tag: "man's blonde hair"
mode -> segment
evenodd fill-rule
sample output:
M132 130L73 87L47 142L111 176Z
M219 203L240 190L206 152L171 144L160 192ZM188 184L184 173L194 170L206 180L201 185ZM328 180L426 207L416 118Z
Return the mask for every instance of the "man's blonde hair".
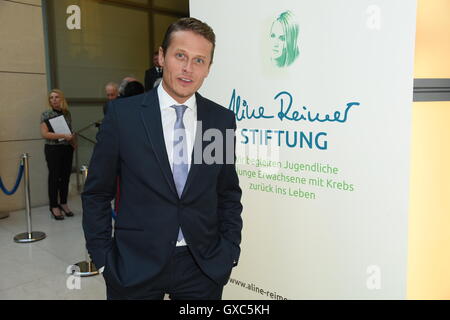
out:
M212 64L214 54L215 46L215 34L212 28L207 24L195 18L189 17L187 18L182 18L176 21L169 26L166 32L161 46L165 55L170 44L173 33L179 31L191 31L197 34L202 36L212 44L212 48L210 64Z

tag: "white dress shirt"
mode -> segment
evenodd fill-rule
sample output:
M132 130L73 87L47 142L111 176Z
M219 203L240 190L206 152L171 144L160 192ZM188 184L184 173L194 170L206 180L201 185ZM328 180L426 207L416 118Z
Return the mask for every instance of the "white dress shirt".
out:
M166 91L161 83L158 87L157 90L161 113L161 118L164 137L168 158L172 172L173 172L173 136L176 119L176 111L172 106L181 104L174 100ZM182 104L183 105L187 106L183 116L183 121L186 133L187 145L187 150L188 170L190 169L191 165L193 146L196 132L197 116L197 107L195 94ZM184 239L181 241L177 242L177 246L187 245Z
M162 84L160 84L157 90L161 113L161 118L165 144L169 161L172 170L173 172L173 136L176 119L176 111L172 106L181 104L175 101L165 90ZM188 106L183 117L183 121L186 133L188 154L187 153L188 167L190 170L194 138L195 138L197 118L197 107L195 94L187 100L183 105Z

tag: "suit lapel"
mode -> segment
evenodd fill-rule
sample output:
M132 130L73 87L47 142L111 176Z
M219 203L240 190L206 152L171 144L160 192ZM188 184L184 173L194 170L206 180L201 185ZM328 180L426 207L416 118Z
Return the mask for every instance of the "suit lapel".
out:
M204 132L210 128L211 128L212 121L209 110L203 98L200 94L196 93L197 113L197 122L196 135L194 143L194 146L191 158L191 164L187 179L181 198L184 196L191 186L203 163L203 151L204 147L203 140ZM201 156L195 155L196 152Z
M150 90L145 96L141 110L141 117L149 140L165 178L173 193L178 196L176 190L168 158L165 144L161 118L161 114L159 102L157 94L157 90Z

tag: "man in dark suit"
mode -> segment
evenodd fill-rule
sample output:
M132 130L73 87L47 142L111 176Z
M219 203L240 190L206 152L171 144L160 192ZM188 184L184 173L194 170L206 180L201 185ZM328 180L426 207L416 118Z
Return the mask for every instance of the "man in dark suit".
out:
M157 86L160 82L162 78L163 74L163 70L160 64L159 63L159 51L155 51L154 54L153 58L153 62L154 66L146 71L145 74L144 85L145 83L145 92L146 92L152 89Z
M159 52L159 61L164 70L163 81L159 86L144 94L112 101L97 137L97 142L89 168L89 173L82 196L83 206L83 224L87 248L95 264L103 273L107 287L107 299L162 299L166 293L173 299L221 299L222 291L239 259L242 223L241 191L235 168L234 133L236 126L234 113L203 97L197 92L210 71L215 45L215 34L208 25L194 18L182 18L169 27ZM113 239L110 203L115 194L116 174L121 178L121 210L115 222Z

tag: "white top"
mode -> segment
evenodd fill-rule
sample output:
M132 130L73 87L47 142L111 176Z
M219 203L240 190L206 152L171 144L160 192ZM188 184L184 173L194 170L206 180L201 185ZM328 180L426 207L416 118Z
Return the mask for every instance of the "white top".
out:
M167 153L172 173L173 171L173 136L176 119L176 110L170 106L177 105L182 105L175 101L165 90L162 84L159 84L157 91L160 105L162 126ZM190 170L193 147L193 143L195 138L197 117L197 107L195 94L182 104L188 107L184 113L183 120L186 132L188 155L187 153L188 167Z
M167 153L171 169L173 173L173 136L176 119L176 111L172 106L181 104L174 100L166 91L161 83L158 87L157 91L161 112L161 118L164 137ZM188 107L187 108L183 116L183 122L185 127L187 142L187 150L188 170L190 170L191 164L194 141L196 132L197 113L196 97L194 93L187 101L182 104ZM177 242L176 246L182 246L187 245L184 238L182 241Z

